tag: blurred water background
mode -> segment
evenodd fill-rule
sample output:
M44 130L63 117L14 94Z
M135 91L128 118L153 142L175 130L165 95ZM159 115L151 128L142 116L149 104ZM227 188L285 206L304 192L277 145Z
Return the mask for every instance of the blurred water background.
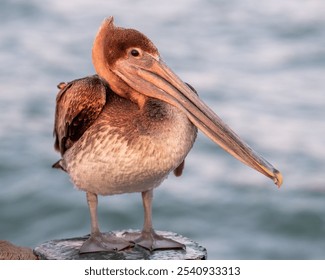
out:
M91 46L98 28L105 17L114 15L116 25L138 29L152 39L167 64L184 80L192 84L206 102L244 139L283 173L284 183L280 190L270 180L235 160L201 134L187 159L185 172L181 178L170 177L155 191L154 210L154 224L156 229L173 231L189 237L207 248L209 259L325 259L325 251L325 2L321 0L273 0L203 0L157 1L141 0L96 1L78 0L74 1L0 0L0 239L8 240L18 245L33 247L47 240L80 236L90 232L90 221L84 193L74 189L66 173L50 168L60 157L53 149L53 122L57 84L94 73L91 61ZM140 193L100 198L99 212L102 231L142 227L142 207Z

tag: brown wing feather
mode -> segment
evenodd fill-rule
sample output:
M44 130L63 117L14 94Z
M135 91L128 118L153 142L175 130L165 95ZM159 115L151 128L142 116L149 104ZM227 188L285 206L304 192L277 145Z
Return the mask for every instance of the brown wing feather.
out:
M183 160L181 164L174 170L174 174L177 178L178 177L182 175L185 164L185 160Z
M61 155L75 143L92 124L97 119L103 108L106 102L106 89L107 85L96 75L95 75L65 83L60 83L58 87L61 89L57 95L56 101L55 122L54 127L55 145L55 149L61 153Z

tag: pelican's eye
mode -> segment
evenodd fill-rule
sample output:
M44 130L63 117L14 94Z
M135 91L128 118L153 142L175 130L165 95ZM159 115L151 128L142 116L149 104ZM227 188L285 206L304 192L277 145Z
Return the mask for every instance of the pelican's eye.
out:
M140 53L137 49L132 49L130 53L131 53L132 56L137 57L141 54Z

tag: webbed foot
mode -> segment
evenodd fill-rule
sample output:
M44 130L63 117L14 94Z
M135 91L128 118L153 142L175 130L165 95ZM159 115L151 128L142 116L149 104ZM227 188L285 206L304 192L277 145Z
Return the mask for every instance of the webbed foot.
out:
M97 232L99 233L94 233L90 235L89 239L86 240L80 248L79 252L82 253L86 253L97 252L106 251L110 252L115 251L120 251L127 248L132 247L135 245L126 240L122 238L118 237L114 234L110 233L104 233Z
M150 251L156 250L173 249L184 249L187 247L183 244L178 242L160 235L159 235L152 229L151 231L147 232L144 231L140 232L129 233L127 232L123 234L126 240L127 240Z

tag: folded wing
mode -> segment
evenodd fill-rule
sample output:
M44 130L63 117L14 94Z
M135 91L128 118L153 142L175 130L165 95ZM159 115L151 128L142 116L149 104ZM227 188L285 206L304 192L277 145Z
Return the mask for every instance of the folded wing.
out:
M56 99L55 121L54 128L55 144L54 148L62 154L74 144L93 123L99 116L106 102L106 93L107 85L96 75L79 79L66 83L60 83L58 86L60 89Z

